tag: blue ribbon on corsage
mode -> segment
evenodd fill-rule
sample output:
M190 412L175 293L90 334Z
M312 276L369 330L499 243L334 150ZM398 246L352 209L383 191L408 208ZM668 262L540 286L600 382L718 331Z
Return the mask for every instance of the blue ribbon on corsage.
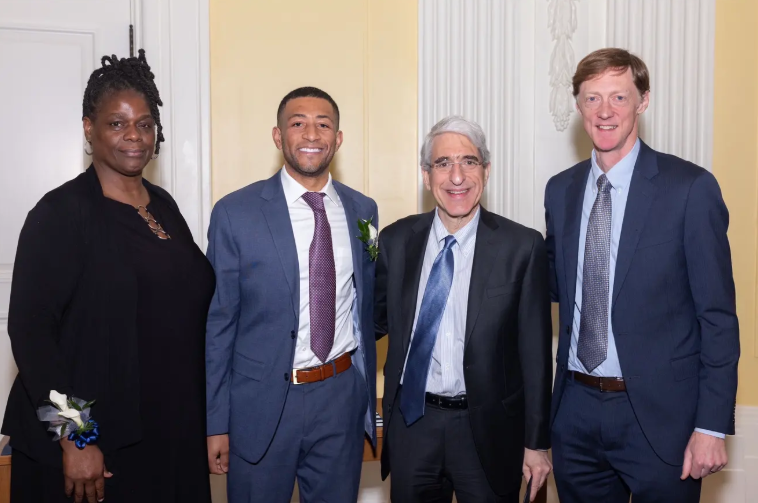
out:
M68 441L74 441L77 448L81 450L87 445L97 443L99 436L99 427L98 423L91 419L85 424L88 428L79 432L79 430L70 433L68 436Z
M51 389L48 405L40 407L37 411L38 420L49 423L48 431L54 433L53 441L58 441L65 436L69 441L74 441L77 448L83 449L88 445L95 444L99 437L99 425L90 416L90 408L96 402L93 400L88 402L74 397L69 397Z

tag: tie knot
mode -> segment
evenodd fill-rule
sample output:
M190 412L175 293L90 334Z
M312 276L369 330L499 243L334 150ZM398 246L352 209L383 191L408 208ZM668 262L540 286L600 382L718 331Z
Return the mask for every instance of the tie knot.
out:
M306 192L302 197L312 210L316 211L321 210L322 212L325 208L324 205L324 201L325 193L315 192Z
M597 180L597 185L598 191L604 193L608 193L612 187L612 186L605 174L602 174Z
M445 243L443 249L444 250L448 250L452 248L452 247L456 242L455 236L449 235L445 237Z

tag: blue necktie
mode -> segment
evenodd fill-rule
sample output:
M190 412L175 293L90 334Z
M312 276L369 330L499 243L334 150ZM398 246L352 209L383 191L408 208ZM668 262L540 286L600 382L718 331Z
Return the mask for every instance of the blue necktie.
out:
M440 324L450 291L454 273L454 259L452 247L456 242L455 238L449 235L445 239L445 244L433 263L425 289L405 369L400 400L400 408L407 426L414 423L424 415L426 385L432 354Z

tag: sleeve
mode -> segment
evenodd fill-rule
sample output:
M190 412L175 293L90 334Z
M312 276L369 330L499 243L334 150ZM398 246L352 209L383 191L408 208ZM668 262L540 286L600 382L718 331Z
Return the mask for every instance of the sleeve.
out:
M83 241L80 233L73 221L75 212L61 208L44 198L28 215L20 234L14 265L9 311L8 329L13 353L23 386L33 404L41 407L52 389L70 396L76 391L71 389L69 364L59 349L60 329L62 319L74 294L85 262Z
M551 311L548 281L548 263L543 237L535 231L533 245L523 280L521 294L519 301L518 322L519 354L523 374L525 406L525 447L534 450L544 450L550 448L550 439L549 424L552 380L552 338Z
M734 414L737 386L737 369L740 352L739 328L737 316L730 248L727 235L729 216L718 185L712 174L705 171L691 185L686 207L684 237L684 246L689 282L701 334L701 368L699 376L699 398L695 426L700 429L734 435Z
M550 294L552 302L558 302L558 286L555 261L555 240L553 216L551 213L550 188L552 182L552 178L546 185L544 201L546 225L546 232L545 243L548 261L548 271Z
M216 278L216 288L209 309L206 333L206 385L207 407L207 435L228 434L230 410L230 381L231 365L239 315L240 303L239 278L240 272L240 255L232 233L231 223L226 209L222 203L218 203L213 209L208 234L208 247L207 256L215 272Z
M374 311L375 337L378 340L387 335L388 331L387 308L387 290L388 262L386 241L380 232L379 239L379 253L377 257L375 272Z

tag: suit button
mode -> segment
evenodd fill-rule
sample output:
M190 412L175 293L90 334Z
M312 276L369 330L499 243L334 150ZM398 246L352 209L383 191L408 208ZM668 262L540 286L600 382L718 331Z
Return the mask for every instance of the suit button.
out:
M289 380L289 375L288 373L284 373L284 380L287 381Z
M291 338L294 339L296 338L296 334L294 330L292 331L291 332Z
M566 325L565 330L567 334L570 334L571 333L571 329L570 325Z
M402 375L402 369L398 370L398 374L397 372L398 377L401 377Z

